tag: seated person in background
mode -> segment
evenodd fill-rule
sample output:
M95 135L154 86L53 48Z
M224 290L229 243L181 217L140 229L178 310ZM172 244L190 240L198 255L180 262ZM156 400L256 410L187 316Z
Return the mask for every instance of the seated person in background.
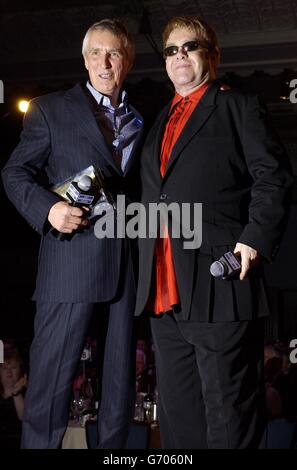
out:
M27 383L27 378L24 370L22 358L17 350L9 350L4 354L5 362L0 365L0 448L20 448L21 426L21 422L23 414L24 404L24 397L23 392Z
M147 377L146 362L147 362L146 358L146 354L144 350L144 349L139 348L137 343L136 358L136 392L145 392L147 387Z
M283 405L283 418L291 422L297 422L297 364L289 364L288 368L284 368L276 378L274 382L274 386L280 395Z
M283 414L283 405L281 396L279 392L275 386L275 382L280 373L281 373L283 360L282 357L275 357L270 358L266 361L264 370L265 376L266 402L267 412L267 416L268 420L272 420L282 418Z
M264 366L266 366L266 363L271 359L277 357L277 358L281 357L281 355L280 353L274 345L275 344L266 344L264 348Z

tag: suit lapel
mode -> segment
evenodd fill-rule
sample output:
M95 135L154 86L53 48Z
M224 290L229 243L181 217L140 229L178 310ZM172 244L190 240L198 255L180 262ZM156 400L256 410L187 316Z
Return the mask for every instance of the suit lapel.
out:
M171 101L164 109L159 116L156 121L151 131L154 137L152 140L152 161L153 171L155 175L159 177L161 182L162 179L160 172L160 156L162 140L164 133L164 129L166 125L167 121L168 113L171 105Z
M128 172L132 165L135 160L139 146L143 133L143 125L141 129L138 133L135 140L134 141L131 153L128 161L125 168L124 175L125 176ZM142 121L144 121L142 117L137 111L134 107L130 106L130 110L134 112L135 117L136 117Z
M215 103L215 98L219 86L215 81L208 89L194 110L186 124L172 151L171 155L168 162L166 172L163 179L165 179L173 165L180 155L184 148L191 140L200 130L204 125L215 110L217 106Z
M115 170L119 175L120 172L109 149L105 143L105 139L99 129L95 118L92 112L86 97L80 85L78 84L64 94L67 101L68 106L73 118L86 136L97 152L101 154Z

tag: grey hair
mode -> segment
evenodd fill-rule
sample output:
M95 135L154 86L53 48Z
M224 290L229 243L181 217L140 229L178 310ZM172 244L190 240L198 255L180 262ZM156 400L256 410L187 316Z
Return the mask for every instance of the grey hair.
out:
M94 31L101 30L103 31L106 30L110 32L115 36L120 38L123 42L125 49L127 49L129 58L132 63L135 55L135 45L132 36L123 23L118 19L104 19L100 21L93 24L87 31L84 37L82 45L82 54L85 58L87 51L88 43L90 34Z

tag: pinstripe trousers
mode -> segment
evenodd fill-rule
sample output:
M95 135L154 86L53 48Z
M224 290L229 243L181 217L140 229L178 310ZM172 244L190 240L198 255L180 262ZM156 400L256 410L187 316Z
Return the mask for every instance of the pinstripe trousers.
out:
M133 315L135 303L135 293L131 262L127 262L122 275L117 297L110 303L93 304L89 303L53 303L37 302L37 312L35 320L35 334L30 352L30 373L23 420L22 448L33 449L59 448L68 422L70 401L73 382L84 344L89 322L94 311L109 316L104 351L101 401L98 413L98 448L124 448L126 441L129 427L133 414L133 397L135 386L133 352Z

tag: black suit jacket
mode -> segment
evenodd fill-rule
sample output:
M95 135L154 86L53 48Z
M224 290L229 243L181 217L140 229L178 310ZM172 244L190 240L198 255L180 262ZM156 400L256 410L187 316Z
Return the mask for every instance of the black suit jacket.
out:
M180 318L203 321L233 321L266 315L268 310L261 272L261 268L257 269L244 281L230 281L214 280L209 271L210 264L239 241L256 249L266 258L270 260L275 256L280 240L287 211L288 195L291 179L289 163L284 149L268 122L265 109L255 96L245 95L235 90L221 91L218 83L214 82L208 89L189 119L172 151L164 178L160 177L160 148L170 104L161 113L146 139L141 158L142 201L147 207L150 202L202 203L202 244L200 249L183 249L183 239L172 238L171 242L182 309ZM153 270L155 238L139 239L140 261L136 315L144 310L149 295Z
M50 191L49 187L62 181L91 165L102 168L112 187L120 193L125 193L133 201L139 183L138 168L138 150L141 137L141 131L137 137L129 160L123 175L119 171L99 129L87 97L81 86L77 85L65 92L58 92L39 97L31 101L29 109L24 118L24 126L20 142L2 172L4 186L10 199L24 217L42 236L40 248L36 289L34 298L40 301L65 302L98 302L109 301L115 296L119 282L121 255L123 239L96 239L92 228L76 235L69 241L59 241L48 231L47 218L50 207L61 199ZM43 186L38 183L38 175L42 170L46 173L49 185ZM135 109L135 116L140 117Z

